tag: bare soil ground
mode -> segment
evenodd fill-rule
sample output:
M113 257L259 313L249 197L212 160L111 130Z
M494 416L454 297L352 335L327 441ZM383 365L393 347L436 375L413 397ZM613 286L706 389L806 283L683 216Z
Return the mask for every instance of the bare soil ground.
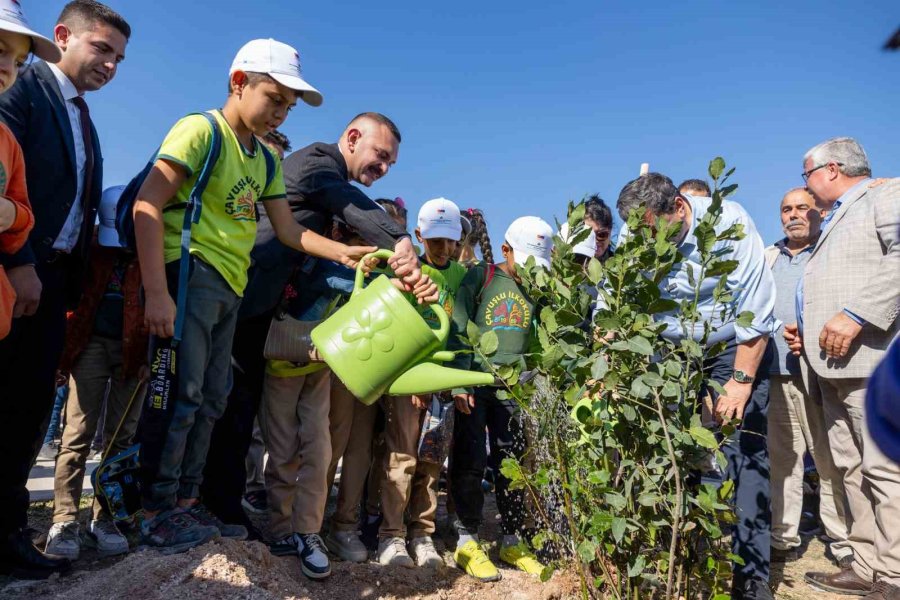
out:
M92 550L85 550L72 575L43 582L16 582L0 577L0 598L87 600L121 599L138 600L212 600L237 598L251 600L356 600L398 600L418 598L430 600L542 600L579 598L577 578L571 573L557 572L547 584L516 570L502 568L503 580L492 584L480 584L454 567L450 551L443 550L448 567L437 570L388 568L373 562L359 565L334 561L332 577L323 582L312 582L304 576L295 557L273 557L262 543L224 540L210 543L180 555L164 556L154 551L135 552L123 557L101 558ZM813 590L803 580L804 571L834 569L823 553L824 547L818 540L811 540L801 560L787 565L773 565L773 579L777 598L788 600L836 600L843 597ZM42 531L49 529L51 510L50 503L34 503L31 513L31 525ZM497 538L496 509L492 495L486 501L484 539L491 541ZM438 536L436 541L440 550L444 546ZM494 547L491 554L500 567ZM82 506L87 509L89 499L83 499Z

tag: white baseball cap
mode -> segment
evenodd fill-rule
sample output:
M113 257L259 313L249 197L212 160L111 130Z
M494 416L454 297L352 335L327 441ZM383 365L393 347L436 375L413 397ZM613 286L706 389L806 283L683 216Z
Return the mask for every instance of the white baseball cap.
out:
M18 0L0 0L0 30L21 34L30 37L32 41L32 53L46 62L57 63L62 57L62 52L53 41L37 33L31 29L24 14L21 4Z
M505 240L513 248L515 264L524 266L529 256L534 257L536 264L549 270L551 254L553 246L553 231L550 225L538 217L527 216L516 219L506 231Z
M293 47L270 38L252 40L244 45L237 53L232 64L229 74L239 71L268 74L278 82L294 90L301 92L301 98L308 104L315 107L322 105L323 97L321 93L302 78L299 54Z
M596 235L591 229L587 237L573 246L573 253L589 257L594 257L596 252ZM569 228L568 223L564 223L560 228L559 237L571 244L572 239L576 236L569 234Z
M98 220L99 224L98 241L101 246L107 247L118 248L122 247L116 225L116 211L119 198L124 190L126 186L122 185L108 187L102 193L101 199L98 211Z
M453 240L460 240L462 233L462 226L459 207L450 200L441 197L427 201L421 208L418 215L417 226L423 239L443 238Z

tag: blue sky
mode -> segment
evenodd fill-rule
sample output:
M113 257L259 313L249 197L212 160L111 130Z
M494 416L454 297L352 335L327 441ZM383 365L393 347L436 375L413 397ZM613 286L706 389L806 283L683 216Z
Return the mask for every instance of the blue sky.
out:
M414 215L423 201L440 195L485 210L496 250L508 223L520 215L535 214L549 220L563 213L566 201L596 191L613 206L619 190L645 162L676 180L705 175L709 159L719 154L737 168L738 200L750 211L767 244L781 236L777 205L785 190L801 184L801 155L815 143L841 134L856 137L867 149L875 175L900 176L900 52L886 53L879 48L900 23L900 4L895 1L838 2L831 0L776 2L596 2L561 0L554 2L312 2L209 0L140 2L109 0L130 22L134 33L118 75L106 88L87 97L104 147L105 184L124 183L139 170L174 121L188 112L218 107L224 102L228 69L236 49L250 39L270 36L297 47L306 78L326 96L321 108L299 105L282 128L297 149L313 141L335 141L350 117L365 110L382 111L396 121L404 135L398 163L389 175L368 190L371 196L405 197ZM49 34L63 2L24 0L32 26Z

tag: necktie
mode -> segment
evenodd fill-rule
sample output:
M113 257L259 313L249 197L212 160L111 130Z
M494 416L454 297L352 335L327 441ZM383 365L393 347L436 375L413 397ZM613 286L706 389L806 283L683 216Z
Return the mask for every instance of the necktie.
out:
M94 167L94 160L93 141L91 129L90 113L87 104L81 96L76 96L72 101L79 110L81 130L85 154L85 173L80 201L82 205L83 214L82 227L82 236L86 230L93 227L93 220L88 218L89 199L92 187L92 178Z

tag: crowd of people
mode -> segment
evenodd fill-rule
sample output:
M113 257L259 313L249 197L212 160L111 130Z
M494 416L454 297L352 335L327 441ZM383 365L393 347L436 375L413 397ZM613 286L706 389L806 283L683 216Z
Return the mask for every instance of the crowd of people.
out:
M511 217L496 261L483 212L440 197L422 203L410 236L407 204L400 198L371 200L361 189L386 176L397 159L402 133L387 116L367 111L352 118L335 143L315 143L294 152L279 129L297 102L319 107L323 95L302 78L297 50L273 39L250 40L233 58L223 108L185 116L173 124L145 172L130 185L103 188L102 149L85 97L112 81L132 33L125 18L95 0L74 0L65 5L49 40L29 27L18 1L0 0L0 393L0 572L33 579L69 570L86 543L108 556L132 550L110 505L95 498L86 526L78 517L82 483L96 437L105 461L140 443L140 545L166 553L181 552L219 537L265 541L275 556L297 556L304 575L321 580L331 574L330 555L349 560L427 569L445 564L434 543L439 481L446 479L454 564L482 582L502 576L480 540L487 469L492 473L501 525L500 561L531 574L544 570L524 534L527 502L499 471L503 457L525 457L528 443L517 404L490 385L421 396L385 396L370 406L357 400L307 343L302 357L278 354L268 344L281 328L308 332L353 292L355 268L375 269L374 251L390 249L391 282L432 326L434 303L450 317L454 368L477 371L517 362L534 350L536 310L520 277L525 262L550 269L555 231L537 216ZM819 476L819 515L835 573L809 573L806 580L817 589L881 600L900 597L900 465L879 448L889 428L869 425L865 401L868 379L898 334L900 302L900 179L872 179L867 157L855 139L834 137L800 156L804 186L788 190L778 207L785 237L766 248L749 215L736 201L724 200L717 230L740 224L747 235L721 249L738 265L728 279L735 314L752 312L749 325L715 310L714 281L701 283L699 309L727 350L704 363L711 386L703 422L741 421L725 449L728 477L735 482L733 598L771 598L769 564L798 559L805 455L811 456ZM677 241L682 260L659 285L664 298L691 299L701 259L694 230L712 204L710 186L699 178L676 185L665 175L649 172L624 185L615 205L622 219L642 210L648 226L680 224ZM28 525L27 479L43 442L50 442L61 420L61 441L42 450L55 458L53 523L40 550ZM583 259L604 261L614 253L612 209L592 195L584 203L588 238L573 247ZM466 350L462 335L473 324L498 336L489 364ZM177 377L164 392L148 384L166 351L177 349ZM675 312L658 316L669 340L702 333L684 331ZM325 524L326 502L341 466L335 512ZM72 378L74 391L55 404L63 418L51 420L57 393ZM269 515L264 531L257 530L247 513ZM133 223L133 241L123 229L123 208Z

